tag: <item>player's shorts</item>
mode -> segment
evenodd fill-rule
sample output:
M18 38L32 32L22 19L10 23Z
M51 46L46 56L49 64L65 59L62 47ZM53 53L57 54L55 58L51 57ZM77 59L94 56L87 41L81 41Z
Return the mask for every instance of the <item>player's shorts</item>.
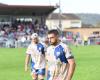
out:
M41 69L35 69L34 67L34 63L31 63L31 74L36 74L41 75L45 75L45 68Z

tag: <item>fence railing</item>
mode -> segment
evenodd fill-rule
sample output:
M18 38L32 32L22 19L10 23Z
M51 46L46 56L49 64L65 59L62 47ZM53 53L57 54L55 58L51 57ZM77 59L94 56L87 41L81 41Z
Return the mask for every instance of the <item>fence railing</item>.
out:
M23 42L24 41L16 40L0 40L0 48L15 48L28 47L28 46L31 42L31 40L27 40ZM77 44L82 45L100 45L100 39L93 39L89 40L85 42L83 40L81 41L77 41ZM62 40L62 42L66 43L68 45L74 45L74 41L73 40L65 39L67 40ZM42 40L41 39L41 41L42 41Z

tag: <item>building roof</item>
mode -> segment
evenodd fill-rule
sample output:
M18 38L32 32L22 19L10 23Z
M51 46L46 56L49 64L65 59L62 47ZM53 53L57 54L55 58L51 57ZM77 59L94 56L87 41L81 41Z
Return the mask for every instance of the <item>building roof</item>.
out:
M58 21L59 17L63 20L80 20L80 18L74 14L66 14L68 13L64 14L66 13L59 15L59 13L53 13L49 15L47 19L55 19L53 20L57 19Z
M54 19L55 20L60 18L64 20L65 19L67 18L63 15L62 14L60 15L57 13L53 13L51 14L46 18L49 19Z
M58 7L52 6L42 6L38 5L40 6L34 5L11 5L0 3L0 15L35 15L46 14L46 15L50 13L56 9Z

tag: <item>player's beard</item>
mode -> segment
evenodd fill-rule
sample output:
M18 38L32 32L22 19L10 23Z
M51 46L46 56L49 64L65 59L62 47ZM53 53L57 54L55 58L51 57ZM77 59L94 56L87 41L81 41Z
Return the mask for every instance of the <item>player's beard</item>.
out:
M56 41L54 42L49 43L54 46L57 45L58 41Z
M38 41L34 42L37 44L38 44Z

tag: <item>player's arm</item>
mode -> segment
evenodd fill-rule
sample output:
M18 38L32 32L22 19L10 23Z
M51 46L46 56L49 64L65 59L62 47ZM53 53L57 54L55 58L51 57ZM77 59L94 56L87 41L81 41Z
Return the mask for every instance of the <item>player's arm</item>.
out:
M68 65L68 72L66 76L67 76L67 79L65 80L71 80L75 70L76 65L74 57L72 54L71 50L67 45L66 50L66 56L68 63L69 67Z
M67 79L65 80L71 80L74 72L75 70L75 68L76 64L74 58L69 58L71 59L68 59L69 68L68 69Z
M26 54L25 63L25 71L29 70L28 69L28 65L30 60L30 54Z
M46 72L45 75L47 79L48 73L48 60L49 58L48 51L46 51L45 54L46 66Z
M32 52L32 50L31 45L29 45L26 51L26 55L25 62L25 71L29 70L28 69L28 66Z

